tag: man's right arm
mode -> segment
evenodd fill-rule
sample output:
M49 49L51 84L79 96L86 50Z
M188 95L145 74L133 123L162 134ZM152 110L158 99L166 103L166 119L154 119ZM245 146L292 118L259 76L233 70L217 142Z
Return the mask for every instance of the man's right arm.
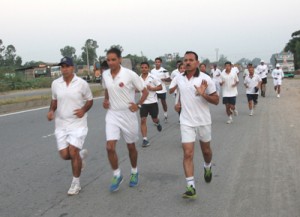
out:
M47 116L48 121L50 121L54 119L54 114L57 108L57 101L56 99L52 99L51 102L49 110Z

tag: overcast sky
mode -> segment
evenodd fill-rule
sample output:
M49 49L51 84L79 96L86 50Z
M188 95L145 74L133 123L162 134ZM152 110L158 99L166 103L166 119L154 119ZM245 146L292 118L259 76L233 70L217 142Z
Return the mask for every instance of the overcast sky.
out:
M0 22L0 37L5 45L12 44L16 47L18 55L22 57L24 63L29 60L52 62L57 62L61 58L60 49L67 45L75 47L77 56L81 54L81 48L88 38L98 41L99 48L96 54L104 56L104 50L114 44L120 44L124 49L123 55L130 54L140 55L142 50L144 55L151 59L169 53L179 52L182 57L186 50L196 51L200 57L205 57L215 62L216 56L215 48L219 48L219 54L224 54L230 61L236 61L243 57L252 59L258 57L269 61L271 54L280 52L289 40L293 31L300 30L299 12L300 0L286 0L282 1L266 0L255 0L249 1L241 0L155 0L27 0L0 0L1 5Z

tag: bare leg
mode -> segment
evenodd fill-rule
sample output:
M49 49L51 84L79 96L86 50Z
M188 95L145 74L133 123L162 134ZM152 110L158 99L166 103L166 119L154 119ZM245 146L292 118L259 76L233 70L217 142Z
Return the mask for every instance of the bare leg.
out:
M69 147L69 152L71 159L72 168L73 176L76 177L80 177L81 172L82 162L79 152L80 152L80 149L77 148L71 145Z
M147 126L146 122L147 118L146 117L142 117L141 120L141 133L143 137L147 137Z
M136 168L137 166L137 161L138 153L135 146L135 143L131 143L127 144L127 145L129 153L130 160L132 168Z
M118 168L118 157L116 151L116 146L117 140L110 140L106 142L108 143L107 144L106 147L109 161L113 170L119 169Z
M193 177L194 175L194 165L193 161L194 151L194 143L183 143L182 145L184 154L183 163L184 170L186 178L187 177Z

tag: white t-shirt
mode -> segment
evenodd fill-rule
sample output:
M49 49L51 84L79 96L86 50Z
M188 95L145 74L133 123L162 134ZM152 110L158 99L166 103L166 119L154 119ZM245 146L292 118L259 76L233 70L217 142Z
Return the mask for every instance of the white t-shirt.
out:
M109 69L103 72L102 76L103 82L102 84L104 89L107 89L109 97L110 107L109 109L114 110L126 110L130 107L130 103L135 103L135 90L142 91L144 87L144 85L142 81L138 75L136 73L129 69L125 68L121 66L121 68L118 74L117 74L114 79L111 74L111 70Z
M202 96L196 95L196 90L194 85L199 86L201 85L202 80L206 80L208 84L206 91L207 94L209 95L216 92L215 84L209 76L201 72L198 77L192 77L189 81L185 75L179 75L174 78L170 84L170 88L175 87L177 84L177 89L180 95L181 109L180 120L180 124L186 125L192 127L202 126L211 124L211 117L209 109L209 103Z
M224 82L222 86L222 93L223 97L232 97L237 96L238 92L237 90L237 86L233 87L232 86L234 83L239 81L238 77L236 73L237 72L231 71L231 72L227 74L225 70L223 70L220 77L221 82Z
M140 76L142 81L143 81L145 87L149 85L152 87L156 87L160 85L161 84L161 80L153 75L149 73L146 79L144 80L142 77L142 75ZM157 103L157 95L156 91L152 91L148 90L149 93L146 100L145 100L143 104L148 104Z
M247 88L246 89L246 94L258 94L255 92L255 88L261 80L260 76L256 74L253 74L252 79L249 74L245 77L244 84L245 84L249 87Z
M151 74L152 74L160 79L162 79L169 78L170 76L168 71L162 67L161 68L157 70L156 68L155 68L151 70ZM167 91L165 83L162 80L162 90L158 91L155 92L159 93L166 93Z
M268 68L266 64L262 65L261 64L257 66L256 69L257 73L262 79L267 77L268 69Z
M72 81L70 82L68 86L62 77L58 78L52 82L51 88L52 90L52 99L57 101L57 108L55 118L55 125L56 129L66 129L70 130L77 129L80 127L87 127L87 112L81 119L74 115L74 110L82 108L85 104L87 100L92 100L93 98L91 91L87 82L74 74Z
M233 66L231 70L237 74L239 74L239 70L235 65L234 68Z
M212 77L213 80L217 82L221 82L220 81L221 70L217 68L216 69L212 69L211 71Z
M174 69L176 70L173 70L170 76L171 79L174 79L177 75L181 74L178 69Z
M276 78L278 80L282 80L283 76L284 78L284 74L282 70L283 69L279 69L275 68L272 72L272 76L274 80Z
M246 68L243 73L243 76L244 78L249 75L249 70Z

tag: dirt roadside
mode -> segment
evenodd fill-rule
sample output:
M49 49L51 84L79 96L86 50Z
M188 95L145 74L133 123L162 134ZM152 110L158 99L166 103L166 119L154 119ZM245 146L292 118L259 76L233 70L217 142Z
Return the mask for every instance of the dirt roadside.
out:
M49 88L43 88L45 89L29 90L25 90L15 91L0 93L0 115L15 112L21 111L29 109L33 109L48 106L50 105L51 97L51 89ZM92 91L94 97L97 97L103 95L102 92L102 87L98 84L90 84L90 87Z

